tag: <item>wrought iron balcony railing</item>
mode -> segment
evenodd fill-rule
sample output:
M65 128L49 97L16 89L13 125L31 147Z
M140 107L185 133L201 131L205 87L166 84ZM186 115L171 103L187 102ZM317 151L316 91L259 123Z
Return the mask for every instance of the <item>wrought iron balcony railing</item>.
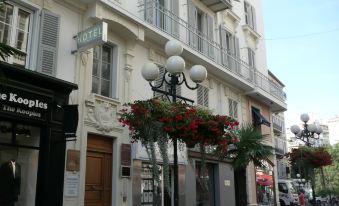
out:
M282 101L286 101L286 97L281 87L269 79L263 74L248 65L248 63L237 57L229 51L221 47L219 43L213 40L213 35L210 36L200 31L184 20L180 18L171 11L168 10L156 2L151 0L147 0L143 5L140 5L142 14L144 16L144 20L158 29L166 33L203 55L217 64L222 66L226 70L234 74L247 82L249 82L260 88Z

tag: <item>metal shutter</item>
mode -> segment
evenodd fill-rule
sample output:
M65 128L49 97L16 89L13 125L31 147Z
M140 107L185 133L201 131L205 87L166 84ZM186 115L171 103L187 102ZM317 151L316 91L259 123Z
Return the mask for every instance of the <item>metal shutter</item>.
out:
M46 10L42 10L41 17L41 23L39 43L38 61L37 66L37 70L42 73L49 75L56 76L57 60L58 46L59 38L60 20L60 16L51 12Z
M207 41L208 47L207 46L208 50L208 56L212 58L213 60L214 58L214 51L213 38L214 40L213 35L213 17L211 15L207 15L207 33L208 43Z

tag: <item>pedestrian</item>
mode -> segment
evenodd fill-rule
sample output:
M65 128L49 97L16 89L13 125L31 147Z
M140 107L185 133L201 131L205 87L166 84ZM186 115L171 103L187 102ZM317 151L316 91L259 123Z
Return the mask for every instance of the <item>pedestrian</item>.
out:
M302 206L306 206L305 201L305 196L304 191L305 190L301 189L299 195L299 205Z

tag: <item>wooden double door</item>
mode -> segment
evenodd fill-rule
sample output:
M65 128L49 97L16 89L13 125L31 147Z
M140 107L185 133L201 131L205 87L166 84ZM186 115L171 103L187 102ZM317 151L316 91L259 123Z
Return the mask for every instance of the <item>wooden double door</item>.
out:
M87 143L86 172L85 193L85 206L111 206L112 188L112 161L113 143L113 139L109 138L102 137L94 135L89 135Z

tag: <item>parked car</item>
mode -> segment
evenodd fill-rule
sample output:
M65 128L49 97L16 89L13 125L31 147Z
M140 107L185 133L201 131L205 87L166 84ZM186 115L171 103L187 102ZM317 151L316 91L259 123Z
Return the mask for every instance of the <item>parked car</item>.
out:
M279 179L278 181L279 197L279 201L281 206L295 206L299 205L298 200L298 196L297 192L292 183L292 180Z

